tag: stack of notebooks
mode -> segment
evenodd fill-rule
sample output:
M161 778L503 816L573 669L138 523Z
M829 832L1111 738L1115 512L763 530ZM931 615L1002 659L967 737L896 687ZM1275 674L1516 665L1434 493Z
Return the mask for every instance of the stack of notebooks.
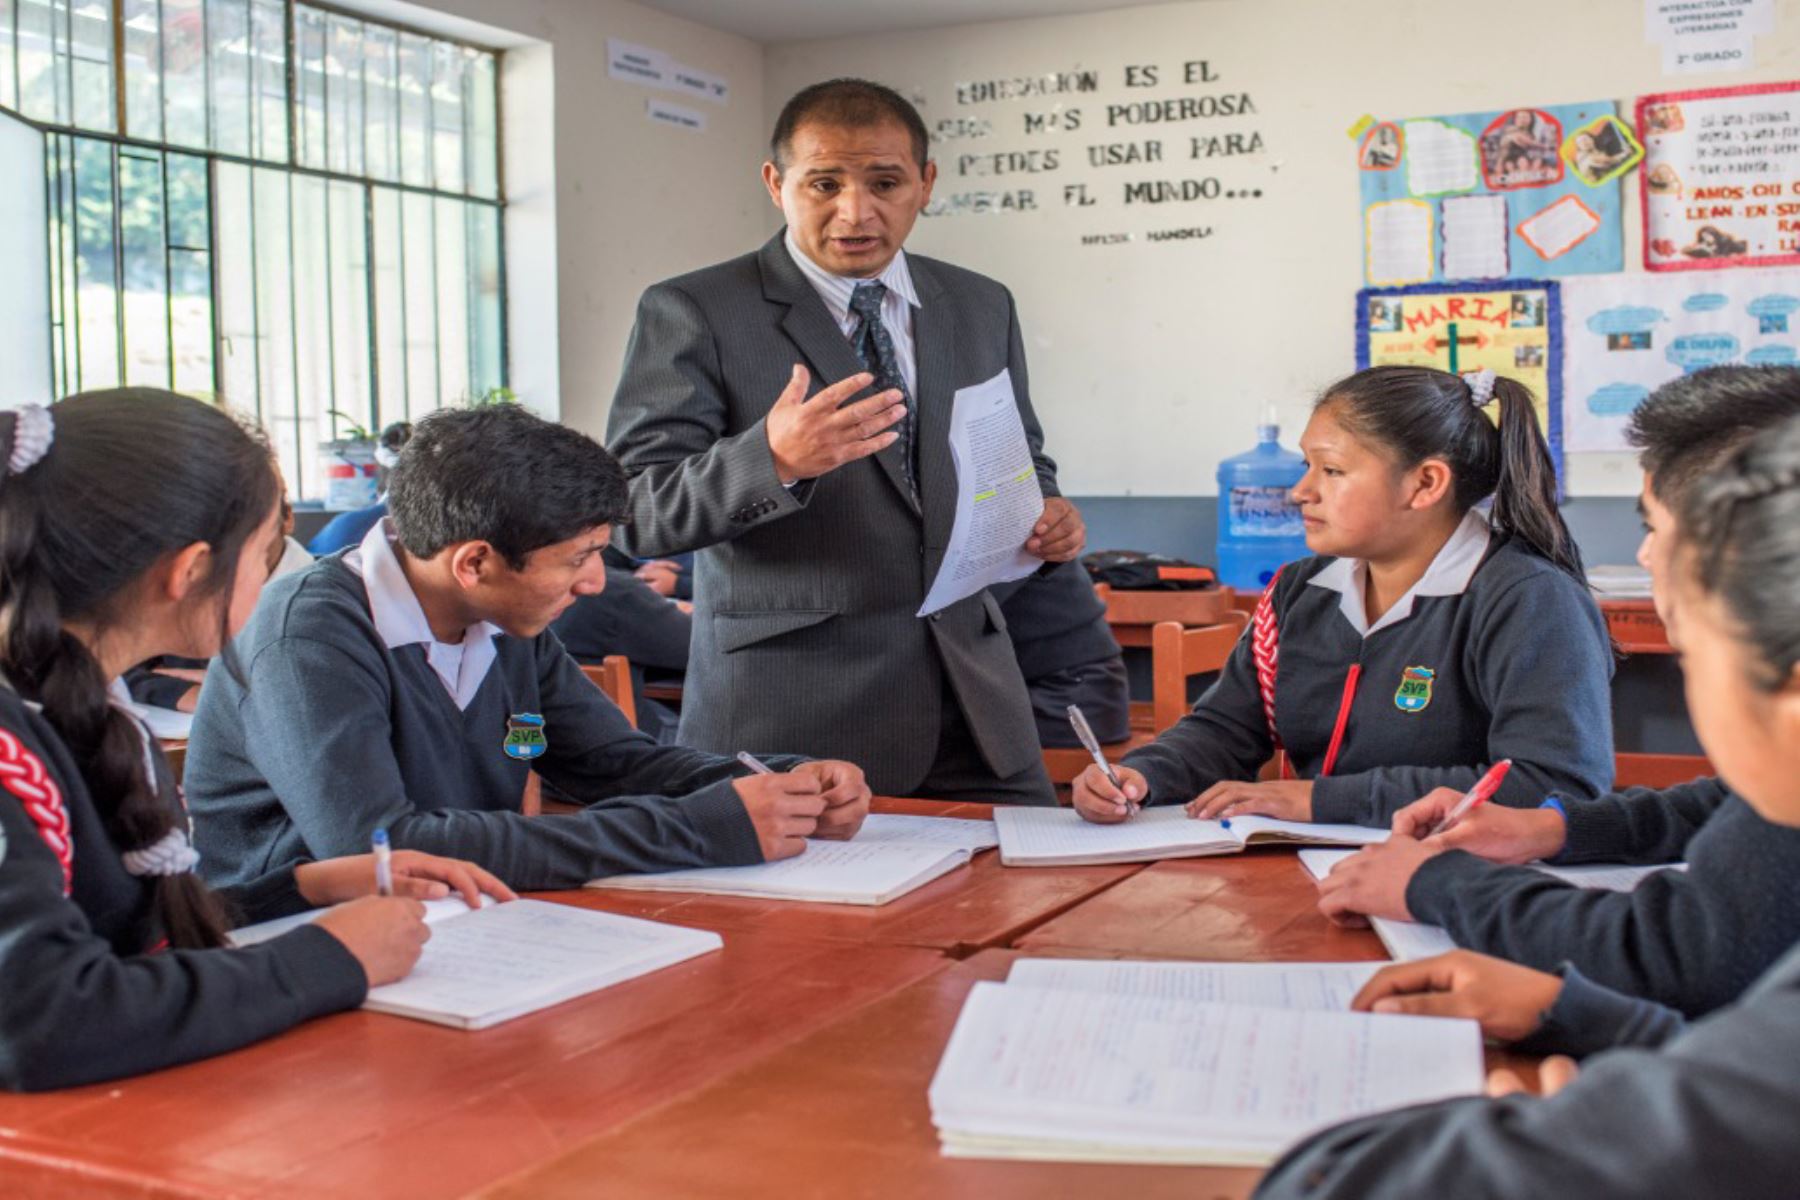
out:
M369 990L364 1009L465 1029L485 1028L722 948L718 934L524 898L471 911L459 898L428 902L426 908L432 935L413 970L401 981ZM318 918L322 909L233 931L233 944L246 947Z
M1442 927L1384 918L1372 918L1370 924L1392 957L1398 961L1407 961L1446 953L1456 948L1454 941ZM1577 886L1631 892L1649 876L1668 870L1686 870L1686 864L1642 866L1603 865L1556 868L1533 863L1533 868ZM1315 879L1322 879L1340 862L1355 852L1336 850L1303 850L1298 857Z
M1105 962L1025 959L1014 964L1006 984L978 982L966 1002L929 1090L930 1110L946 1156L1100 1162L1267 1165L1303 1136L1332 1124L1383 1110L1481 1092L1483 1081L1482 1039L1475 1021L1350 1013L1349 1000L1380 964L1244 964Z
M1366 845L1387 840L1388 830L1352 825L1296 823L1255 816L1232 818L1229 822L1191 819L1180 805L1141 810L1118 824L1097 824L1086 820L1070 808L995 808L994 815L1003 865L1012 866L1060 866L1125 863L1239 853L1251 844L1280 843L1320 846Z
M790 858L751 866L689 869L652 874L614 876L592 881L586 886L647 891L672 891L871 906L883 905L967 863L975 853L999 844L993 821L889 814L871 814L850 841L809 840L803 853Z

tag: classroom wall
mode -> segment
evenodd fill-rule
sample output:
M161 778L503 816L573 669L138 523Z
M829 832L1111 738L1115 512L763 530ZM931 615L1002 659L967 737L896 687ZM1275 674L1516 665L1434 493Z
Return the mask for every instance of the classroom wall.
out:
M357 9L508 50L502 85L503 140L509 214L507 235L511 377L523 400L592 435L603 433L638 295L650 282L743 252L765 237L764 198L757 180L763 124L762 46L626 0L431 0L430 9L384 0L362 0ZM647 45L730 82L730 99L724 106L689 100L608 77L607 38ZM645 111L650 95L706 110L708 128L698 133L651 123ZM554 371L542 359L554 355Z
M1723 74L1663 76L1659 49L1645 40L1642 0L1516 0L1500 8L1459 0L1197 0L1090 15L1021 20L865 38L772 45L766 56L767 119L798 86L837 74L869 75L914 97L932 126L974 114L994 119L991 135L938 140L938 196L1033 188L1037 212L963 213L921 219L909 246L994 275L1015 290L1028 337L1034 399L1069 494L1088 498L1093 544L1210 553L1213 483L1216 461L1249 447L1259 405L1274 401L1291 444L1319 387L1354 366L1353 297L1362 280L1357 169L1347 128L1366 112L1382 119L1609 98L1624 103L1642 92L1792 78L1800 74L1800 0L1776 0L1776 31L1757 40L1755 69ZM1104 105L1132 98L1248 94L1253 115L1105 129ZM1099 91L959 105L957 84L1084 69L1100 71ZM1584 547L1596 561L1627 561L1636 534L1623 499L1578 505ZM1570 455L1568 481L1574 497L1633 496L1640 476L1626 455ZM1176 180L1212 176L1240 196L1129 209L1121 203L1122 180ZM1185 160L1092 169L1080 160L1089 145L1159 137ZM1064 157L1057 171L959 175L962 154L1054 149ZM1185 162L1190 134L1261 134L1260 152ZM1025 113L1050 114L1062 106L1084 109L1082 129L1024 134ZM1642 269L1635 174L1625 192L1627 269ZM1158 67L1161 87L1140 90L1124 87L1127 64ZM1089 181L1101 204L1066 206L1061 188L1069 180ZM1210 228L1208 237L1149 243L1146 230ZM1127 244L1083 245L1081 238L1121 229L1138 234ZM1195 60L1213 83L1169 86ZM1159 498L1146 507L1125 498Z

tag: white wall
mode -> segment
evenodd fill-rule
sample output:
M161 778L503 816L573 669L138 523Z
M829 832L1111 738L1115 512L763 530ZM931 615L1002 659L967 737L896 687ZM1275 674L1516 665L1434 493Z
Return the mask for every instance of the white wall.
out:
M1023 215L954 215L921 220L909 245L994 276L1014 288L1026 327L1034 395L1067 491L1087 495L1205 495L1218 458L1248 448L1259 403L1278 401L1290 442L1317 388L1353 366L1353 297L1361 282L1358 178L1347 128L1365 112L1382 119L1611 98L1622 102L1644 92L1773 80L1800 76L1800 0L1777 0L1777 29L1756 44L1756 69L1725 75L1662 76L1659 50L1644 40L1643 0L1516 0L1499 7L1462 0L1203 0L1083 16L1022 20L869 38L774 45L766 57L767 119L797 87L837 74L866 75L923 100L928 123L972 112L1004 113L1011 122L989 138L940 142L940 193L1033 186L1046 208ZM1121 208L1116 184L1106 207L1064 208L1061 184L1101 174L1080 166L1034 176L957 178L953 163L961 152L1053 147L1078 157L1090 143L1158 135L1185 154L1188 133L1260 131L1267 149L1254 157L1103 168L1107 180L1218 176L1226 186L1263 190L1263 199L1162 204L1148 218ZM1157 64L1167 80L1185 60L1208 60L1220 82L1141 93L1158 96L1249 92L1257 116L1120 130L1094 129L1103 104L1140 96L1122 86L1124 64ZM1022 113L1050 111L1059 97L958 108L956 83L1084 68L1101 70L1103 91L1060 100L1088 110L1082 130L1025 137ZM1635 493L1638 475L1625 456L1570 456L1571 491L1588 494ZM1627 269L1641 269L1635 174L1625 191ZM1205 241L1147 244L1143 230L1212 226ZM1141 240L1118 246L1081 246L1080 235L1135 228Z
M522 399L587 432L602 434L639 294L651 282L750 250L768 236L758 173L764 137L763 50L759 44L622 0L431 0L431 11L389 0L362 0L362 11L510 50L502 87L503 147L509 212L506 231L512 380ZM720 106L608 78L606 38L610 36L663 50L685 64L729 79L729 105ZM692 133L649 122L644 104L653 94L708 113L706 130ZM545 392L560 392L560 406L546 400Z

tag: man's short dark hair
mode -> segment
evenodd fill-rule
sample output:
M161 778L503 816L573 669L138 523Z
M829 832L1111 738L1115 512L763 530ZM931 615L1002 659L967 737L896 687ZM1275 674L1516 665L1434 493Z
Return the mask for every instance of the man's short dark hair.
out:
M794 133L804 123L815 123L837 128L860 129L892 122L902 125L910 135L916 162L923 172L929 156L929 136L924 122L914 105L893 89L879 83L853 78L838 78L808 86L789 99L779 115L770 141L771 157L778 170L785 171Z
M621 466L600 444L571 428L544 420L516 404L439 411L420 419L390 479L389 508L397 542L412 557L426 559L459 542L486 540L515 570L524 568L526 556L539 548L572 539L591 529L617 522L627 510L627 483Z
M1694 481L1756 437L1800 411L1800 368L1784 366L1726 366L1705 369L1667 382L1639 405L1630 418L1626 436L1630 444L1640 449L1640 463L1650 477L1651 492L1667 507L1677 507Z

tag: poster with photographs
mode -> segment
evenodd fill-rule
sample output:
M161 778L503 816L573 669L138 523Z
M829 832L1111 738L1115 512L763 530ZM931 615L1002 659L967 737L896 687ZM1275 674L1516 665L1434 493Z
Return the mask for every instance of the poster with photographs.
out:
M1644 217L1645 267L1654 272L1800 263L1800 81L1644 96L1637 101L1636 122L1644 153L1641 187Z
M1637 143L1610 101L1381 121L1365 130L1356 145L1365 245L1365 282L1371 286L1399 286L1438 281L1615 272L1624 268L1619 177L1638 163Z
M1627 450L1623 431L1632 412L1656 387L1683 374L1721 364L1798 365L1800 357L1800 269L1751 269L1655 276L1641 275L1591 276L1565 282L1562 294L1566 449L1572 452Z
M1365 288L1358 293L1357 358L1359 368L1389 364L1422 365L1460 373L1488 368L1526 384L1537 401L1537 414L1561 475L1562 353L1563 319L1557 281L1505 279L1479 286L1442 284L1394 288Z

